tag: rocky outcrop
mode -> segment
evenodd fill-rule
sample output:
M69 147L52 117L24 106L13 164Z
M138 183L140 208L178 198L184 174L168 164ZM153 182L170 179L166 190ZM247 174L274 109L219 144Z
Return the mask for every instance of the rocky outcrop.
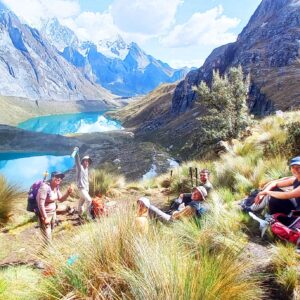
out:
M1 75L0 86L0 95L22 97L34 100L42 99L47 100L108 100L113 99L113 95L102 87L85 78L74 66L69 63L58 53L56 49L47 42L43 38L37 30L21 23L15 14L0 5L0 71Z
M190 72L183 81L178 84L173 97L171 111L174 114L179 114L191 108L196 98L196 93L191 89L202 81L211 82L213 70L218 69L222 75L227 72L230 67L241 65L245 73L251 75L251 81L249 103L249 107L251 112L257 115L265 115L277 110L287 110L291 108L299 107L300 101L300 63L299 56L300 34L300 2L295 0L263 0L250 20L247 26L243 29L236 42L222 46L214 50L200 69Z

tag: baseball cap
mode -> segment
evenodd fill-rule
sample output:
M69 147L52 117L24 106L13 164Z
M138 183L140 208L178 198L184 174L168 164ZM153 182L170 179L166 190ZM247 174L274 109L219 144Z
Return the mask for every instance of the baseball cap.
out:
M300 165L300 156L296 156L298 157L293 157L295 158L291 159L290 164L290 166L296 165Z
M58 171L55 171L51 173L51 178L56 177L63 179L65 177L65 173L64 175L63 173Z
M199 191L202 196L202 197L204 201L207 196L207 189L206 191L205 187L201 186L196 186L198 187L194 187L193 190L195 190L195 189Z
M142 202L148 209L150 206L150 200L149 199L145 197L142 197L138 199L138 202Z

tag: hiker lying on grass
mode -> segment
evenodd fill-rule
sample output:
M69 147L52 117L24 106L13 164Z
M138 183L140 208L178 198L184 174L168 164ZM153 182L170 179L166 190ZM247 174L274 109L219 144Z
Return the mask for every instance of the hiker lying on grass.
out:
M203 186L199 186L194 188L193 189L191 199L192 201L187 204L183 209L175 211L171 214L168 214L159 209L153 205L150 205L149 209L154 212L163 219L167 221L170 221L180 219L184 217L188 217L189 218L194 216L198 216L199 217L204 214L207 210L203 202L207 196L207 192L205 188Z
M51 173L51 178L49 182L44 182L40 187L37 194L37 202L39 210L39 223L41 231L46 241L47 242L51 240L52 234L52 229L54 228L56 217L56 201L62 202L66 200L73 191L72 187L70 185L65 193L66 194L62 195L59 189L60 184L65 175L62 173L56 171Z
M268 200L268 206L270 214L280 213L289 214L293 210L300 209L300 156L294 158L290 161L290 165L293 176L280 180L275 181L268 185L260 192L258 194L255 200L255 204L259 204L264 198L264 201ZM281 188L289 187L292 186L293 188L289 191L285 191ZM270 196L267 198L263 196Z
M188 203L192 201L192 193L181 193L177 199L173 202L170 208L170 212L179 211L183 209L184 207L188 205ZM210 181L209 182L209 177L210 173L208 169L202 169L200 172L200 186L202 186L206 189L207 193L208 195L213 188L213 187Z
M138 232L142 234L147 234L148 232L149 226L148 217L148 213L150 205L150 203L149 199L145 197L142 197L138 199L137 204L137 215L135 221L135 226Z

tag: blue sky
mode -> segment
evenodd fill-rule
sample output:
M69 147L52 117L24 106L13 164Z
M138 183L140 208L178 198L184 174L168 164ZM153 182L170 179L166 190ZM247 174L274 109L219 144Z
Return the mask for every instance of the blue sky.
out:
M136 41L147 53L175 67L181 67L185 65L200 67L203 62L213 49L226 43L234 41L262 0L245 0L241 1L225 0L90 0L2 0L5 4L30 25L39 28L44 20L48 17L57 17L61 23L69 27L78 35L81 40L91 40L97 44L99 40L116 38L118 34L122 36L126 42Z

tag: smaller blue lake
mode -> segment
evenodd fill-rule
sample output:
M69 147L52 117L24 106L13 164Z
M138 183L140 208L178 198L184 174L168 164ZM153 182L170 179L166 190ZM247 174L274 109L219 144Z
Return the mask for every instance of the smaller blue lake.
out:
M82 133L101 132L124 129L123 128L120 123L105 116L104 115L105 111L101 112L94 112L73 114L55 115L33 118L19 124L18 127L23 129L32 131L48 133L53 134L59 134L63 135L75 133Z
M9 153L0 153L0 174L4 175L9 182L17 184L26 190L29 189L30 185L35 181L43 178L43 175L47 170L49 174L54 170L58 170L64 172L74 167L74 159L69 156L55 156L54 153L19 153L11 152ZM19 124L20 128L27 130L52 134L58 134L63 135L75 133L85 133L110 131L123 129L119 122L110 119L103 115L106 111L96 112L73 114L55 115L39 117L31 119Z
M8 181L13 184L16 184L26 191L28 190L32 183L37 180L42 179L46 170L49 174L54 171L58 170L63 172L73 168L74 164L74 159L68 155L66 156L42 155L39 153L0 153L0 174L5 176Z

